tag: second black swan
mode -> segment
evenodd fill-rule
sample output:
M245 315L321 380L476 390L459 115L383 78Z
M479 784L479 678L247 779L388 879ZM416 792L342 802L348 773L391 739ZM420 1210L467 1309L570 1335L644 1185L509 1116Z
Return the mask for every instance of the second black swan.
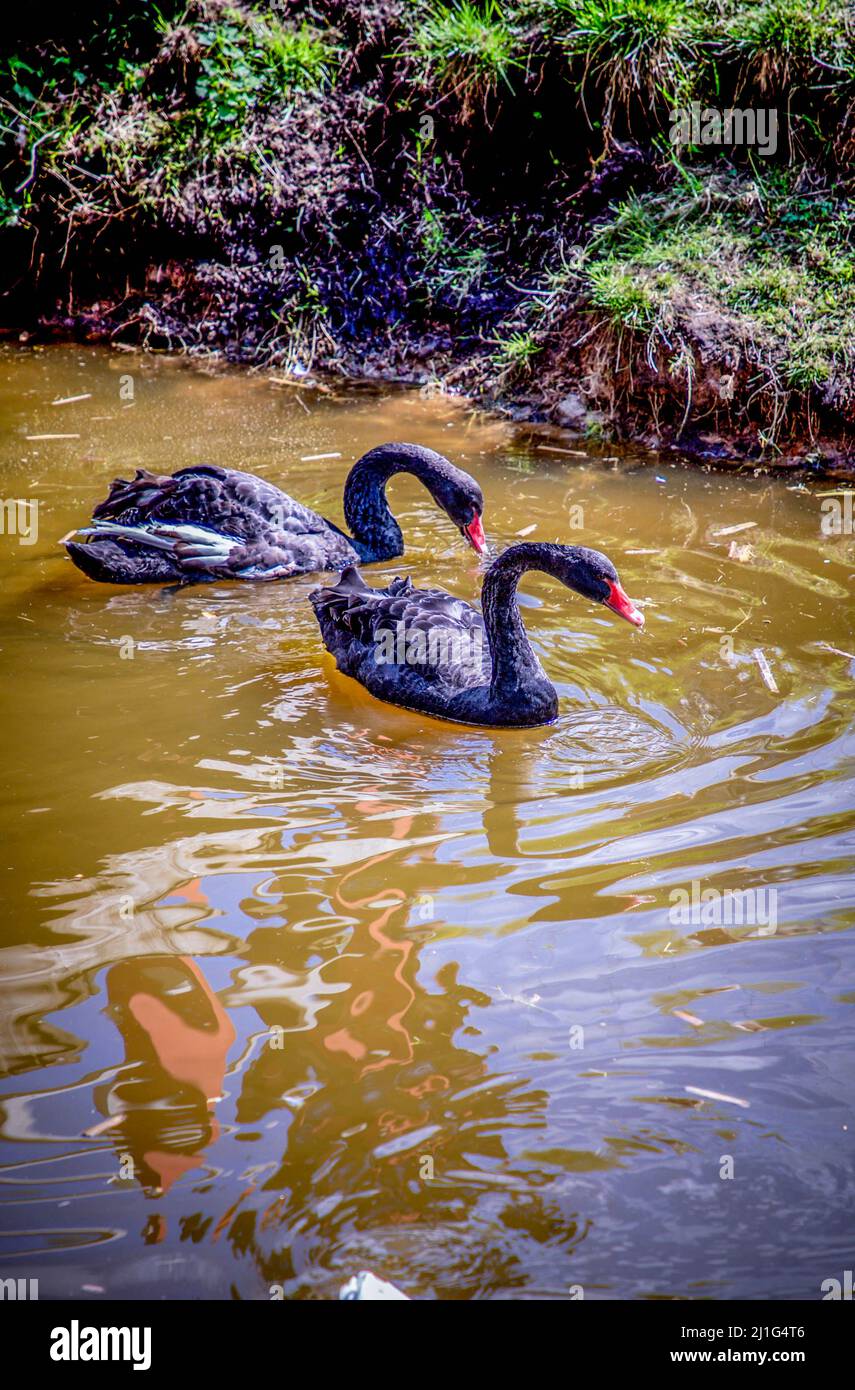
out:
M403 553L403 536L385 498L385 485L395 473L409 473L417 477L477 553L485 553L486 542L482 525L483 495L477 482L439 453L412 443L387 443L371 449L354 464L344 486L344 513L351 535L269 483L249 473L203 464L160 476L140 468L133 480L115 479L108 497L94 509L93 524L75 533L87 539L64 541L73 562L92 579L119 584L184 582L215 579L274 580L299 574L391 559Z
M644 617L622 589L616 570L606 556L592 549L545 543L525 543L512 546L491 564L483 582L481 611L441 590L415 590L410 579L395 579L384 589L369 588L353 567L345 571L337 585L316 590L310 596L324 642L342 672L356 679L376 698L416 711L471 725L531 727L552 722L558 714L558 697L529 643L516 600L516 589L523 572L541 570L591 601L601 603L634 626L643 627Z

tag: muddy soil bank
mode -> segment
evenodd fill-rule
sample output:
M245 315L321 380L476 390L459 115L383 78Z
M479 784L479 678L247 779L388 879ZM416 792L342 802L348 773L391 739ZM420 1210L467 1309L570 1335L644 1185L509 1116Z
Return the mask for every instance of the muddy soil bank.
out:
M714 11L685 0L522 0L507 4L430 0L335 0L256 6L196 0L140 13L101 3L45 36L21 33L16 56L3 69L4 144L0 244L8 272L0 319L7 335L65 336L221 355L295 380L324 373L413 382L584 436L673 448L705 460L848 474L855 470L855 265L852 190L855 53L851 15L845 4L721 3ZM675 112L754 112L739 141L694 122L675 140Z

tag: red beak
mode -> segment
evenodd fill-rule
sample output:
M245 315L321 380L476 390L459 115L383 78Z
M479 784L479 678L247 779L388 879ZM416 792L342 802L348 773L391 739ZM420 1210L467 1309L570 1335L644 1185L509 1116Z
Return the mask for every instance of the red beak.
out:
M487 552L487 544L480 516L474 511L471 523L463 528L463 532L473 549L480 555Z
M623 589L618 581L610 584L610 597L604 601L606 606L633 625L640 628L644 626L644 616L635 606Z

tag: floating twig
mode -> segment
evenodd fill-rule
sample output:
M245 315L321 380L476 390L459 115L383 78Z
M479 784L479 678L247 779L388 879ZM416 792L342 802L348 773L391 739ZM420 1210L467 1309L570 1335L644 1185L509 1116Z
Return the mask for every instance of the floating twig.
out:
M733 1104L743 1108L750 1108L750 1103L743 1099L691 1086L684 1086L685 1091L700 1097L706 1099Z
M123 1123L125 1117L124 1114L116 1114L109 1117L97 1124L83 1131L83 1137L90 1138L97 1137L104 1133L117 1127Z
M747 530L756 528L758 523L754 521L751 521L729 526L722 528L712 533L715 538L734 535Z
M763 680L769 690L774 694L779 694L779 689L776 681L764 652L761 648L754 648L752 654L760 671Z

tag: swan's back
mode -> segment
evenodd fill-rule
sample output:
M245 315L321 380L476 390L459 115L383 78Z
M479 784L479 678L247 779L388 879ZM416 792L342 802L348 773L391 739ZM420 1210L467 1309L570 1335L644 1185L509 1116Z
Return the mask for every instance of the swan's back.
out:
M144 469L137 470L134 480L114 479L108 498L94 509L94 519L107 519L130 525L159 521L195 524L244 540L255 540L272 530L292 535L324 535L329 527L322 517L273 485L252 474L211 465L197 465L178 470L174 475L156 475Z
M369 588L354 567L345 571L337 585L315 590L310 596L325 645L335 658L339 669L357 679L378 696L411 706L416 695L430 688L432 701L446 691L450 697L462 691L490 684L490 655L481 613L466 602L442 591L414 589L411 579L396 578L384 589Z

